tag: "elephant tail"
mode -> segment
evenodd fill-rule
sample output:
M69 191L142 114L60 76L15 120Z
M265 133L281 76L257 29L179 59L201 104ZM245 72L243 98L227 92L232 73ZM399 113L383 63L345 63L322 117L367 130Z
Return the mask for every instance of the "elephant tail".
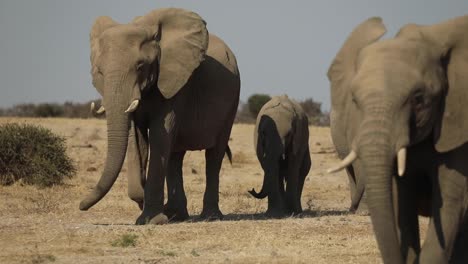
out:
M232 153L230 149L229 145L226 145L226 149L225 152L232 166Z
M264 159L266 154L265 152L270 152L266 149L267 145L266 133L268 133L271 125L276 126L273 121L269 116L262 116L258 125L258 136L256 150L257 156L259 159ZM268 182L272 179L268 179L266 178L272 175L264 173L262 189L257 193L254 188L248 191L252 196L258 199L263 199L267 197L269 193L271 184Z
M258 199L262 199L266 197L267 197L268 194L267 193L264 189L263 187L262 190L258 193L256 192L254 188L252 190L248 191L252 196Z

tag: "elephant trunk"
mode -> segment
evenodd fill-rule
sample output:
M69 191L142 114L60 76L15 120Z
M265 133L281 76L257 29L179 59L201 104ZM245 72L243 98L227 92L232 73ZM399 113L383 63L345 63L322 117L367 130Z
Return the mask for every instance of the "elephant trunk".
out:
M258 199L262 199L266 198L269 192L270 187L269 180L266 178L270 178L267 175L267 173L265 173L264 176L262 188L260 192L258 193L256 192L254 188L248 192L252 195L252 196Z
M106 81L105 83L115 84L105 88L106 94L111 95L105 98L106 102L107 136L108 139L106 160L103 173L97 184L93 189L80 203L80 210L87 210L103 198L111 188L118 176L121 170L124 161L128 143L129 131L129 114L124 112L128 105L128 98L122 95L123 92L126 88L123 81L113 82L112 80Z
M366 176L366 184L367 200L375 235L384 263L403 263L402 259L396 227L392 195L392 179L394 172L394 164L396 152L393 145L390 130L391 132L392 123L389 117L388 109L380 109L383 107L376 107L370 117L366 118L360 134L359 149L359 156L363 164L364 172Z

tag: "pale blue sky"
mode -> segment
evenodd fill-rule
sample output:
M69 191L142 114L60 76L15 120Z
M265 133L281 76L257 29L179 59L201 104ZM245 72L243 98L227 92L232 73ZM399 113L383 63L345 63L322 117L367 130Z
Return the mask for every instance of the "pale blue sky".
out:
M389 31L386 36L393 35L403 24L410 23L430 24L468 13L468 1L464 0L398 0L386 1L372 0L279 1L267 0L249 1L245 0L231 1L210 0L194 1L130 1L102 0L98 1L84 0L77 1L65 0L0 0L0 108L23 102L58 102L71 101L82 102L99 97L91 83L89 56L89 30L95 18L101 15L107 15L122 23L130 21L135 16L142 15L155 8L173 6L192 10L200 14L207 22L208 30L224 39L237 56L242 80L241 100L245 100L251 93L287 94L297 99L311 97L324 103L325 110L329 108L329 84L325 74L329 65L345 38L356 25L370 16L381 16Z

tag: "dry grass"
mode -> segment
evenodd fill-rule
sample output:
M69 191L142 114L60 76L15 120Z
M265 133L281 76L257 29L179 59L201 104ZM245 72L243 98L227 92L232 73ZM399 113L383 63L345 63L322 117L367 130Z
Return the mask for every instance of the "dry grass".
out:
M79 200L97 181L103 168L106 145L105 120L33 119L3 119L0 123L13 122L40 124L67 138L68 153L75 161L78 169L76 178L67 181L65 185L46 189L16 185L0 188L0 263L219 263L380 263L379 255L368 216L346 214L349 204L347 178L344 173L328 175L323 172L336 160L327 128L311 127L310 138L313 166L305 184L302 201L305 212L301 218L287 218L279 220L266 220L260 214L266 210L266 200L257 200L249 196L247 191L253 187L259 188L262 182L262 171L257 161L252 144L253 125L234 125L230 146L235 159L232 166L225 160L220 177L220 208L226 216L225 221L211 222L202 222L195 220L201 211L205 179L205 165L203 152L199 151L187 153L184 166L184 182L188 200L188 209L192 217L190 221L162 226L138 226L132 225L139 214L139 208L126 197L126 169L122 172L109 194L99 203L87 212L79 212L78 207Z

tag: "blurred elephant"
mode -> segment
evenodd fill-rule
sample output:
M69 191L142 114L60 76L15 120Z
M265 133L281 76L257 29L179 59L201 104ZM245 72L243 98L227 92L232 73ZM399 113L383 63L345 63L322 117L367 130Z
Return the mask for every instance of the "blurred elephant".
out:
M208 33L205 22L199 15L183 9L167 8L152 11L128 24L118 24L108 17L99 17L93 25L90 35L93 84L102 96L106 114L108 140L107 157L103 173L95 188L80 203L80 210L87 210L101 199L110 190L120 171L129 147L129 196L143 207L143 211L135 223L140 224L152 223L159 224L167 222L167 217L181 221L188 217L187 202L183 186L182 171L183 158L186 151L206 149L206 185L201 218L223 218L219 206L219 172L225 152L229 152L228 141L239 100L240 78L235 56L226 44L216 36ZM168 201L164 207L164 181L167 178Z
M309 140L308 120L307 116L299 104L285 95L274 97L262 107L257 117L254 138L254 146L256 146L256 153L259 161L264 171L264 176L263 185L261 190L258 194L254 189L248 192L258 199L262 199L268 196L268 209L266 213L267 216L278 217L293 213L298 214L302 212L301 201L300 200L305 179L311 167L311 163L308 140ZM286 190L283 186L286 181Z
M468 263L465 244L462 251L463 241L467 241L466 220L468 192L468 143L468 66L468 15L430 26L423 26L412 24L404 26L394 38L378 41L386 30L380 18L371 18L359 25L347 39L331 65L328 74L331 85L331 128L332 138L338 153L343 160L333 171L347 168L350 177L353 206L357 206L364 190L367 194L367 202L380 252L385 263L446 263L450 260L455 263ZM419 230L418 215L432 216L426 238L421 250Z

